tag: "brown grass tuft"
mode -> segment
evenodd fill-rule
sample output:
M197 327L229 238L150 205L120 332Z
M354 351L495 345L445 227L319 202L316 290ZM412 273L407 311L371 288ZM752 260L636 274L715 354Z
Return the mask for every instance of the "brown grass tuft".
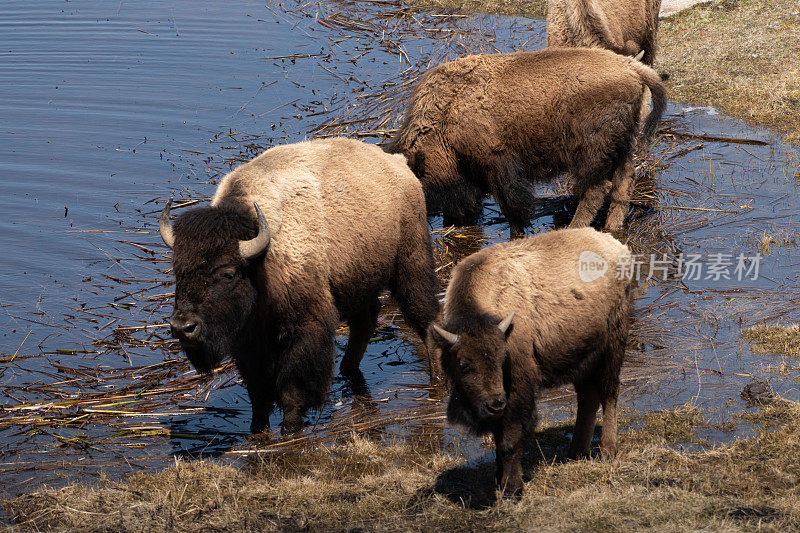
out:
M757 354L782 354L796 357L800 357L800 325L795 324L789 326L760 324L744 330L741 333L742 338L750 342L752 351Z
M614 462L590 461L563 462L555 451L542 443L557 435L564 443L568 425L546 428L525 461L530 476L522 502L515 504L495 499L491 461L476 465L410 442L378 443L355 437L344 443L255 459L243 470L210 461L177 461L175 466L161 473L135 475L123 482L102 481L96 486L74 485L58 490L44 488L6 503L20 528L87 531L246 530L346 530L359 527L371 531L490 530L650 530L781 531L800 528L800 444L799 405L781 400L749 416L752 423L765 424L757 437L692 453L676 451L675 442L692 437L692 429L704 424L698 408L688 406L676 411L650 414L633 422L638 427L621 433L619 457Z
M771 128L783 134L793 143L800 143L800 10L796 0L743 0L739 1L715 2L683 13L661 22L657 60L658 68L670 74L669 88L671 99L693 104L712 105L729 115Z

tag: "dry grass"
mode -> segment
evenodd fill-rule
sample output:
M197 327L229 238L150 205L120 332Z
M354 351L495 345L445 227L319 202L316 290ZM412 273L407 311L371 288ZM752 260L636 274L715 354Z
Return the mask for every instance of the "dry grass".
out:
M693 453L677 452L675 444L698 441L691 431L704 424L697 408L689 406L672 412L650 414L632 422L620 436L621 454L615 462L587 461L561 462L549 442L566 443L566 426L544 429L527 462L530 477L523 500L517 504L495 499L492 487L493 464L465 465L458 457L438 454L435 435L413 441L386 445L358 438L327 447L316 447L252 461L246 469L238 469L212 461L190 462L179 461L169 470L153 474L138 474L123 482L103 480L96 486L74 485L59 490L45 489L10 501L6 506L20 528L35 530L120 531L211 530L352 530L357 527L372 531L489 530L650 530L781 531L800 528L800 426L797 422L800 405L779 400L749 417L764 427L757 437ZM545 457L534 466L536 457Z
M789 326L760 324L744 330L741 333L742 338L750 342L752 351L757 354L782 354L796 357L800 357L800 325L795 324Z
M758 239L758 247L761 253L767 254L773 247L798 246L798 235L797 231L783 230L775 232L770 232L764 231Z
M670 74L669 89L671 99L697 105L712 105L729 115L743 119L751 123L768 127L785 135L790 142L800 144L800 8L796 0L713 0L707 4L696 7L661 22L657 68ZM505 0L486 2L470 0L411 0L411 4L417 7L436 7L468 12L484 12L542 18L546 15L546 3L542 0Z
M547 0L491 0L484 2L476 0L408 0L407 3L417 8L430 8L470 13L480 12L513 16L523 16L531 18L545 18L546 12Z
M698 7L661 22L657 66L671 75L669 86L671 99L694 104L713 105L725 113L775 130L785 135L791 142L800 143L800 37L800 8L796 0L743 0L735 2L712 2L710 6Z

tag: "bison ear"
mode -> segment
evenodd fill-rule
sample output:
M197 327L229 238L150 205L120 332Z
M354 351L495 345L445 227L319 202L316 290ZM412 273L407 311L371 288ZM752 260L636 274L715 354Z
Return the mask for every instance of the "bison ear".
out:
M498 329L507 337L510 333L510 328L512 324L513 319L515 315L515 311L511 311L498 325Z
M433 324L432 327L436 334L449 345L451 346L458 342L459 339L459 335L450 332L442 328L435 324Z

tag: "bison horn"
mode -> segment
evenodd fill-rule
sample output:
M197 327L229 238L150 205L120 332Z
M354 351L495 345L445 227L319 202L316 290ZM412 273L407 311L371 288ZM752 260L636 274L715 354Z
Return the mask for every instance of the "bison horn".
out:
M451 345L453 345L459 341L459 335L454 334L442 328L435 324L433 324L433 328L440 337L446 341Z
M503 334L505 334L510 326L512 322L515 315L515 311L510 312L498 325L498 327Z
M635 60L640 61L641 61L644 55L645 51L643 50L641 50L634 58Z
M159 227L160 234L165 244L171 249L173 248L175 239L171 223L170 222L170 211L172 203L172 198L170 198L160 214Z
M258 221L258 233L256 237L250 240L239 242L239 249L241 256L245 259L251 259L263 253L269 245L271 237L268 223L258 205L254 202L254 206Z

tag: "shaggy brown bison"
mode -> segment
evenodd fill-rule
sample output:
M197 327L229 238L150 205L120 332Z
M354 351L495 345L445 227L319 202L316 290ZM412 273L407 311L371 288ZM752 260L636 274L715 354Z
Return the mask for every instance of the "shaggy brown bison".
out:
M453 271L441 317L431 327L432 352L439 350L450 387L448 420L479 434L492 433L496 444L497 482L507 495L520 495L522 488L521 456L525 439L533 434L537 421L537 398L541 389L572 382L577 393L578 409L570 455L588 455L598 407L603 406L602 456L616 455L616 408L620 371L626 347L631 304L630 281L617 275L617 264L630 259L629 249L611 236L588 228L555 231L486 248L464 259Z
M535 203L531 182L550 181L563 172L571 173L580 202L570 227L589 226L609 193L611 204L605 229L615 230L624 222L634 171L632 156L646 87L653 93L654 109L643 126L643 139L653 135L665 107L665 89L657 73L640 62L606 50L591 48L550 48L542 51L470 56L438 66L426 73L417 85L401 127L385 149L391 153L403 153L424 187L429 213L442 210L446 224L472 225L482 209L482 198L489 192L496 198L511 227L512 236L520 236L531 217Z
M283 409L283 432L299 431L305 409L322 403L331 376L334 359L334 332L341 318L350 326L350 338L341 364L343 372L356 372L374 330L380 308L379 293L389 287L409 324L425 339L428 326L438 312L437 286L422 188L401 157L386 154L375 146L348 139L326 139L275 147L231 172L222 180L209 207L192 209L169 224L169 203L162 213L160 228L164 242L173 250L173 268L176 279L175 308L169 323L195 369L208 373L227 356L232 356L245 383L252 405L251 431L260 432L268 426L268 416L275 402Z
M598 47L605 48L624 55L635 56L643 52L642 61L651 66L654 61L661 0L549 0L547 16L548 46Z

